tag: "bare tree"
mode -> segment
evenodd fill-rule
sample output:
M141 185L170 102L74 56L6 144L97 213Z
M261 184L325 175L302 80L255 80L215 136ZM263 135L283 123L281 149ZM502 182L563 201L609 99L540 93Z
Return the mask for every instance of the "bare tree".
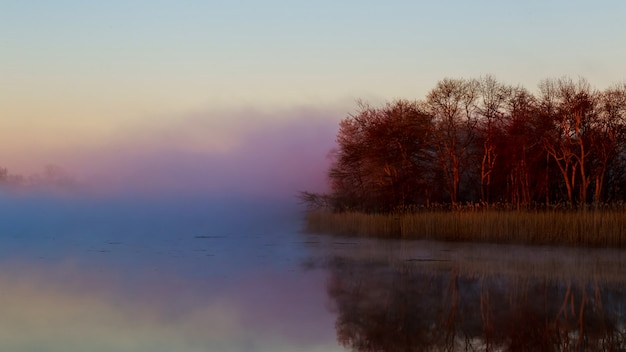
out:
M426 179L430 167L424 164L430 158L426 148L430 145L431 117L420 110L417 103L401 100L377 109L364 104L360 105L360 111L341 122L337 140L340 147L335 154L336 158L329 174L335 194L341 199L341 204L373 210L388 210L401 208L417 203L420 197L425 197L425 185L429 183Z
M456 204L459 197L459 186L471 144L475 137L477 123L476 104L479 83L475 80L455 79L444 79L429 93L424 104L426 111L432 116L434 121L433 130L439 163L443 173L451 203Z
M512 88L500 83L492 76L483 76L478 82L478 93L477 112L480 118L479 122L477 126L482 142L482 155L480 159L481 200L489 203L489 190L494 169L499 152L497 149L496 137L502 127L506 104L512 93Z
M592 154L592 177L594 181L594 204L598 205L601 200L607 171L609 170L610 165L619 159L620 153L623 149L620 145L626 138L626 84L613 86L602 92L599 98L598 110L598 116L590 132L591 136Z
M371 117L369 107L363 103L360 103L360 112L356 115L347 118L340 122L339 129L337 136L338 149L334 150L332 154L335 159L329 171L329 177L333 194L335 206L340 204L342 208L352 208L365 201L366 195L366 188L365 181L366 177L365 162L365 130Z
M542 110L554 124L552 131L544 136L544 147L556 162L562 175L567 192L567 197L570 204L575 204L575 194L578 177L580 177L578 191L578 201L583 204L587 199L587 192L591 179L587 171L587 158L589 154L589 143L586 133L595 117L596 93L591 89L589 83L582 78L576 83L568 78L544 80L540 85Z
M506 184L506 195L503 199L518 206L528 204L533 200L534 196L545 192L545 187L547 180L548 172L540 168L542 163L546 159L543 152L541 136L546 129L545 122L537 118L536 100L532 94L522 87L516 87L512 89L510 97L507 101L506 114L504 118L504 130L500 136L501 151L502 155L500 159L503 171L500 177L502 182Z
M351 209L366 211L393 211L433 201L450 202L453 207L461 201L505 202L521 206L537 203L567 202L572 205L626 199L626 125L626 84L616 85L602 92L595 91L586 80L565 78L543 80L539 86L539 94L535 96L522 87L513 87L500 83L490 75L477 80L444 79L420 102L398 100L376 108L360 101L358 111L340 122L337 138L338 148L332 153L334 160L329 171L332 193L324 197L303 193L300 197L310 205L329 204L337 210Z

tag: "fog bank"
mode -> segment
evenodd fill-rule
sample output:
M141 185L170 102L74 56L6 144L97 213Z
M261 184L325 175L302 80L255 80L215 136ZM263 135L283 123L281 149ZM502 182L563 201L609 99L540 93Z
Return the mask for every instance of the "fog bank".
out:
M156 116L128 122L116 127L114 132L86 147L72 144L70 137L66 149L23 154L22 159L42 166L37 178L46 174L46 165L53 165L73 180L74 192L106 195L116 194L167 195L202 195L210 197L294 198L300 190L323 191L326 187L326 172L330 161L327 155L333 147L338 123L346 114L347 109L338 107L328 108L299 107L274 111L249 108L237 110L211 110L175 115ZM31 175L34 171L22 172L8 164L9 172ZM66 182L60 187L66 191L70 188Z

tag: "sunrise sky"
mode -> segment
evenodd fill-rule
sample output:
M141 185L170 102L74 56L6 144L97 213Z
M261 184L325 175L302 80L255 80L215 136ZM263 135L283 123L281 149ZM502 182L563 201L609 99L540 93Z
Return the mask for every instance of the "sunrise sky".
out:
M533 91L540 80L550 77L585 77L599 90L626 79L626 20L626 1L582 1L562 0L520 1L248 1L78 1L1 0L0 11L0 165L16 173L33 174L47 164L59 164L79 178L111 187L123 185L132 187L221 190L257 193L323 188L327 152L332 147L338 121L355 108L355 98L377 103L396 98L422 99L442 77L473 78L490 73L503 82L523 85Z

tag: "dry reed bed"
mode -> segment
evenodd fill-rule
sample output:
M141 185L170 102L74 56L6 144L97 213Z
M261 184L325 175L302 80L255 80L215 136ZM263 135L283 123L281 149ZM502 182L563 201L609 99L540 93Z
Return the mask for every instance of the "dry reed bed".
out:
M585 210L571 211L549 210L520 211L510 210L477 210L475 211L425 211L401 214L368 214L356 212L348 212L312 211L307 214L306 230L311 232L389 238L424 239L451 241L471 241L500 243L547 244L570 245L602 247L626 247L626 210Z

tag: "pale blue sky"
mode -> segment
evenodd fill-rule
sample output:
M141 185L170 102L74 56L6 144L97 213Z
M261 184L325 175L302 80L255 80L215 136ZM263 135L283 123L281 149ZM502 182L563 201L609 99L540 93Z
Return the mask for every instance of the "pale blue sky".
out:
M390 98L398 96L419 98L442 77L474 76L490 73L510 83L522 83L532 89L542 77L563 75L586 76L592 83L603 87L626 76L624 34L626 30L626 2L620 1L379 1L20 1L3 1L1 8L0 28L2 44L2 74L10 84L44 96L58 87L80 98L87 90L96 95L135 96L141 100L162 99L177 108L210 104L235 105L242 104L284 105L323 102L369 95Z
M57 157L69 149L92 149L110 142L119 129L150 123L156 118L177 121L190 114L203 115L213 121L210 135L220 140L239 138L233 131L267 122L267 116L288 120L288 114L271 112L303 107L336 108L340 116L353 108L355 99L362 98L374 103L395 98L420 99L443 77L475 77L490 73L506 83L520 84L532 90L544 77L583 76L600 89L626 79L626 1L492 1L231 1L96 1L0 0L0 112L0 159L10 166L22 166L19 161L29 159L30 166ZM238 113L243 109L262 109L264 118ZM221 150L234 143L211 142L206 147ZM244 120L234 124L225 117L235 115ZM217 128L222 122L229 126L226 132Z

